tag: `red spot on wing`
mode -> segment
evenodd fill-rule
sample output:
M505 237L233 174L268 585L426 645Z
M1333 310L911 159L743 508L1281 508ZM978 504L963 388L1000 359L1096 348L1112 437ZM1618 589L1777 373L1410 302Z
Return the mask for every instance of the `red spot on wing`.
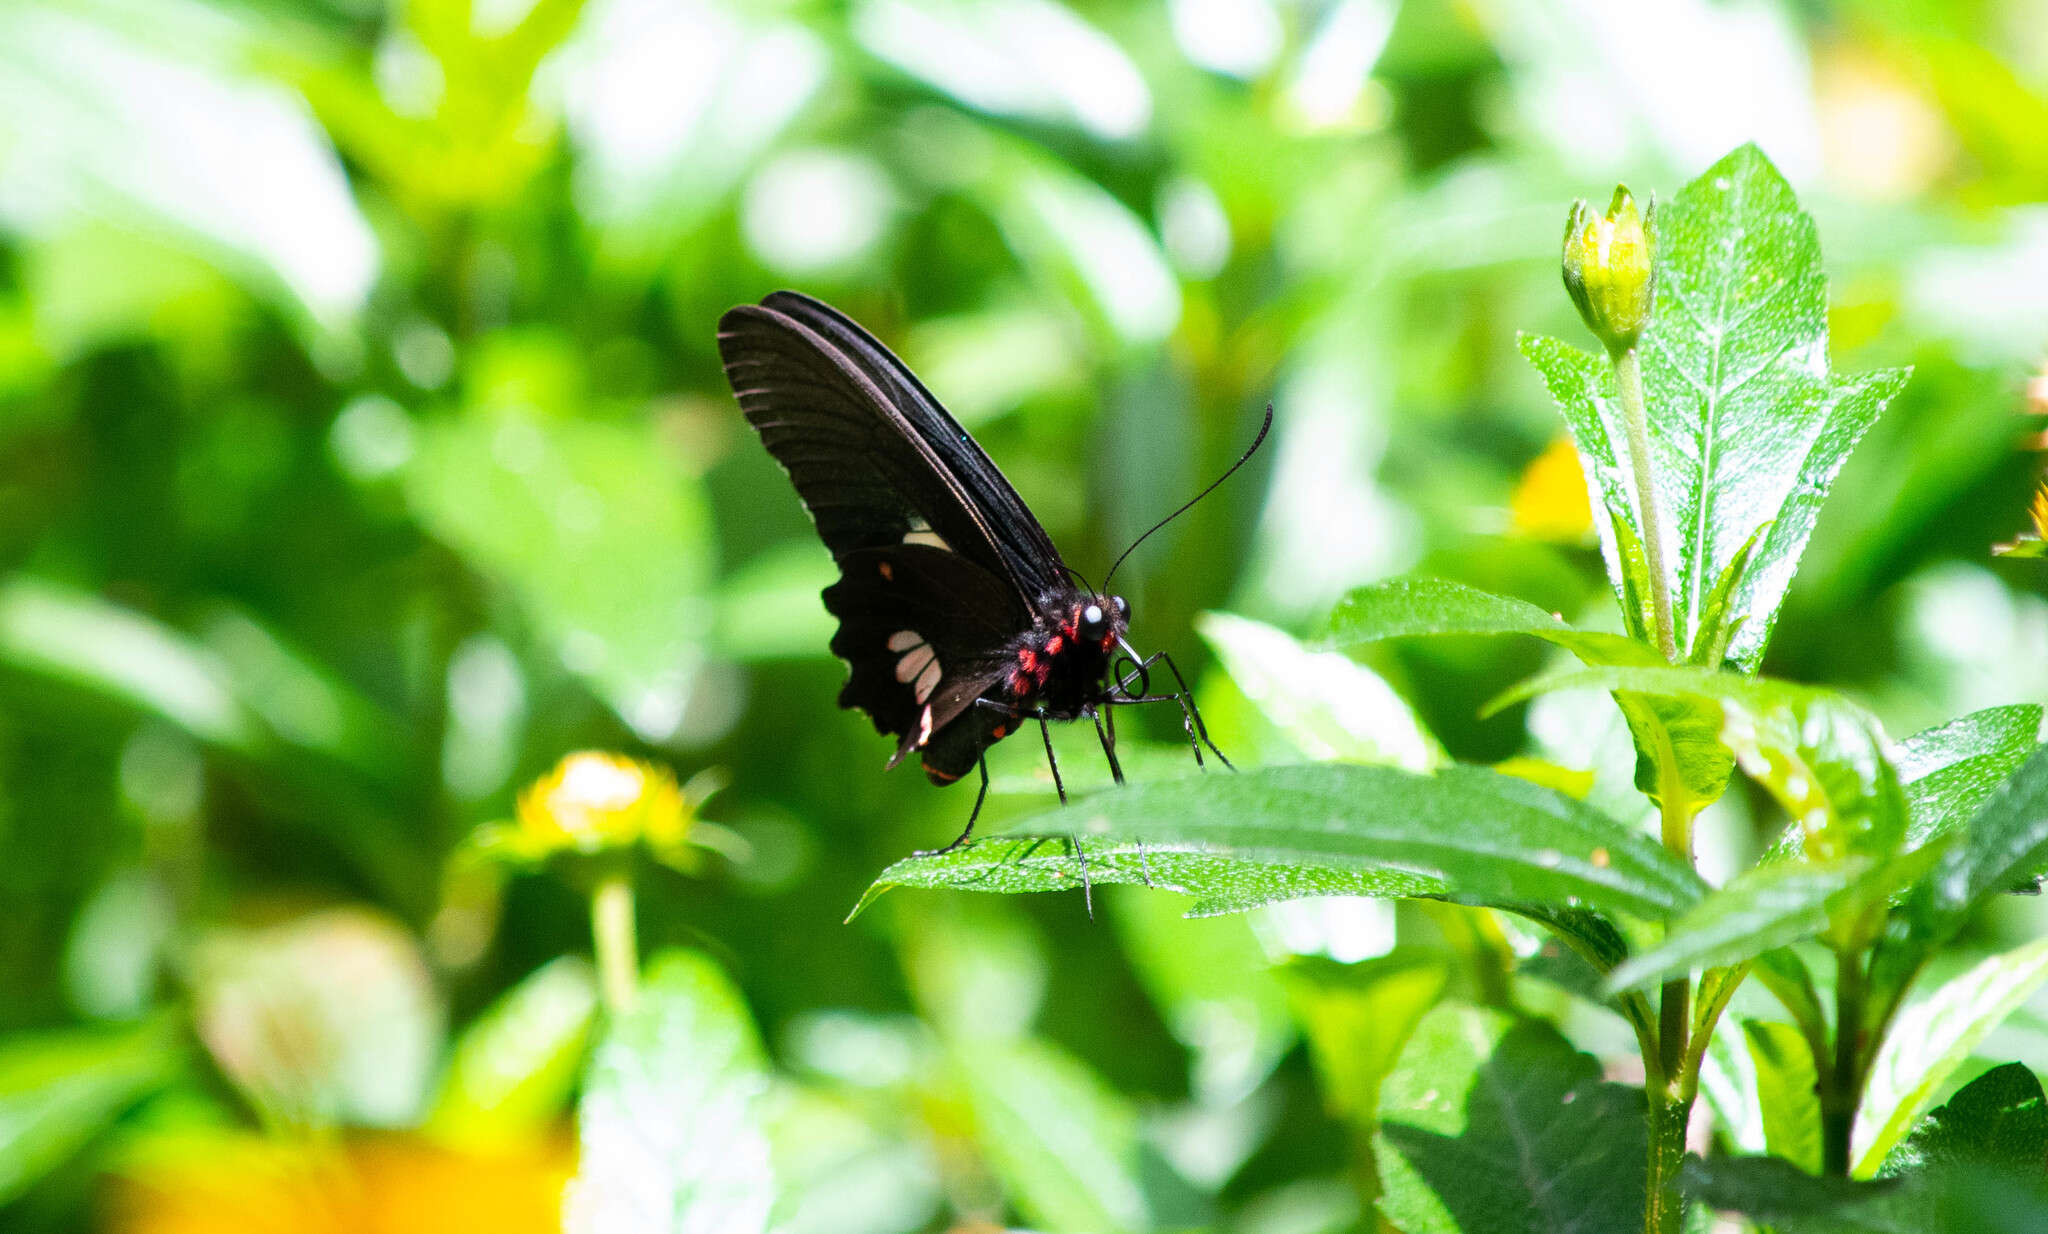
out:
M1064 638L1059 635L1054 635L1046 644L1045 650L1048 655L1059 655L1064 645Z

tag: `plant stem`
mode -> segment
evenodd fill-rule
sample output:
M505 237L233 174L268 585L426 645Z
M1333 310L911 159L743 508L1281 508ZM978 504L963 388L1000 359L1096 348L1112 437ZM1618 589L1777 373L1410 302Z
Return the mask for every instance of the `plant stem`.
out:
M1861 1099L1863 1084L1863 1023L1865 975L1858 952L1837 952L1836 1032L1833 1064L1820 1083L1823 1148L1822 1174L1827 1176L1848 1177L1851 1164L1851 1140L1855 1114Z
M1658 647L1668 662L1677 660L1670 589L1663 558L1664 546L1661 515L1654 487L1647 429L1647 416L1638 353L1633 347L1612 356L1623 412L1623 417L1633 475L1645 559L1650 577L1650 590Z
M1678 1077L1686 1054L1690 1013L1691 978L1682 976L1663 984L1660 997L1659 1040L1661 1070L1666 1077ZM1693 863L1691 840L1692 811L1668 785L1659 800L1661 840L1666 849L1690 867Z
M620 872L606 875L599 881L592 894L592 928L602 993L607 1009L614 1014L630 1010L636 998L639 966L636 939L634 893L629 875Z
M1645 1234L1677 1234L1684 1229L1685 1204L1678 1183L1686 1152L1686 1136L1694 1097L1674 1090L1680 1086L1660 1086L1646 1093L1649 1102L1648 1119L1649 1143L1645 1224Z

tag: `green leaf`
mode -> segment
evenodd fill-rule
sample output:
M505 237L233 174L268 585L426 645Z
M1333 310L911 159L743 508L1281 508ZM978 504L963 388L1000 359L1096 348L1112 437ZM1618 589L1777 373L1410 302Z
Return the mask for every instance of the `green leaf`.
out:
M976 1126L976 1142L1003 1183L1012 1203L1034 1226L1050 1231L1098 1234L1149 1229L1151 1222L1147 1198L1140 1180L1138 1118L1126 1100L1084 1064L1043 1040L1025 1038L1008 1041L963 1041L956 1043L961 1079Z
M170 721L198 739L246 753L258 747L260 730L235 696L231 682L219 664L179 634L146 617L60 586L28 577L17 577L0 587L0 661L14 668L95 691Z
M1295 1042L1294 1024L1289 1014L1287 992L1246 920L1240 917L1188 920L1171 898L1130 893L1113 896L1108 903L1124 954L1175 1038L1188 1048L1192 1064L1191 1092L1200 1101L1219 1106L1235 1104L1259 1085Z
M1380 1129L1374 1141L1385 1190L1378 1204L1389 1221L1408 1234L1549 1234L1563 1230L1624 1230L1641 1227L1644 1210L1645 1120L1641 1090L1602 1081L1599 1062L1575 1050L1549 1025L1470 1006L1445 1004L1424 1017L1380 1091Z
M1426 635L1527 634L1566 648L1590 666L1629 665L1662 666L1665 662L1652 646L1636 639L1603 632L1577 630L1528 603L1439 579L1399 579L1372 584L1350 592L1333 612L1324 641L1333 646L1350 646L1386 638ZM1622 693L1616 697L1639 753L1636 786L1655 801L1671 800L1690 814L1723 793L1733 768L1733 755L1719 742L1719 711L1691 699Z
M1699 629L1687 658L1689 664L1707 668L1720 668L1728 650L1746 618L1732 611L1731 604L1737 587L1745 576L1756 547L1769 524L1753 534L1722 572L1708 596L1701 614Z
M1876 718L1841 696L1820 688L1691 667L1606 667L1545 674L1511 688L1490 706L1497 708L1544 691L1588 687L1719 702L1725 716L1720 736L1735 752L1745 771L1779 801L1803 832L1806 851L1818 859L1832 859L1853 853L1887 856L1903 841L1907 806L1895 771L1884 753L1887 743Z
M572 1234L610 1234L650 1230L673 1234L745 1234L767 1230L775 1189L761 1107L769 1078L763 1052L742 998L716 963L699 953L679 950L662 953L649 965L634 1006L610 1022L591 1059L579 1112L580 1170L565 1195L564 1228Z
M1699 647L1711 591L1760 528L1765 528L1727 606L1728 656L1747 672L1759 665L1789 584L1812 531L1819 507L1849 452L1909 376L1903 369L1839 378L1828 371L1825 282L1815 228L1778 172L1754 145L1737 149L1658 208L1655 312L1640 348L1657 495L1673 541L1666 556L1678 642L1685 650ZM1525 336L1520 344L1565 416L1597 492L1617 523L1638 534L1618 398L1609 363L1552 339ZM1616 534L1608 523L1602 542L1618 601L1628 603Z
M1912 1000L1899 1012L1873 1063L1852 1136L1855 1153L1852 1174L1870 1177L1930 1104L1944 1082L1967 1059L1978 1044L2048 978L2048 938L1986 959L1923 997Z
M1784 863L1750 869L1706 897L1670 925L1664 941L1629 958L1610 974L1605 987L1611 992L1647 988L1659 982L1700 969L1743 961L1761 952L1819 934L1829 923L1829 906L1870 872L1873 862L1861 857L1826 864Z
M1865 1182L1832 1177L1817 1177L1776 1156L1689 1158L1680 1177L1684 1192L1711 1208L1743 1215L1776 1229L1816 1234L1906 1234L1926 1227L1907 1223L1912 1209L1902 1211L1902 1189L1892 1182Z
M1340 964L1319 960L1297 960L1283 973L1296 1017L1301 1026L1326 1108L1335 1116L1366 1124L1377 1117L1381 1085L1422 1016L1440 1000L1450 976L1443 960L1436 955L1396 954L1356 964Z
M1313 895L1422 896L1510 906L1576 900L1588 907L1659 920L1692 905L1705 889L1691 869L1645 836L1558 792L1483 769L1456 765L1429 777L1384 767L1324 764L1209 774L1112 790L1020 823L1014 831L945 853L904 859L883 872L861 903L891 886L945 887L1006 893L1079 888L1084 876L1093 883L1140 882L1197 896L1193 916Z
M422 524L518 598L555 654L645 740L669 738L678 725L713 617L706 591L712 563L709 512L700 483L670 462L645 430L606 421L540 417L525 410L492 409L422 426L418 453L407 473L406 492Z
M1741 1025L1757 1079L1757 1095L1767 1149L1772 1155L1786 1160L1809 1173L1818 1174L1822 1167L1823 1145L1815 1063L1804 1034L1794 1025L1745 1019Z
M2048 862L2048 746L2037 747L1969 822L1958 842L1951 846L1930 876L1927 901L1920 909L1921 932L1935 945L1953 936L1970 914L1984 901L2036 876Z
M463 1146L486 1146L525 1139L557 1120L576 1084L597 1005L595 983L589 965L578 957L562 957L536 970L484 1011L457 1041L424 1130L440 1139Z
M69 1031L13 1037L0 1046L0 1207L14 1200L45 1174L63 1164L144 1096L166 1083L180 1063L181 1054L167 1025L159 1022L120 1031Z
M1918 1168L1936 1168L1956 1164L1989 1164L2038 1174L2048 1157L2048 1101L2039 1080L2026 1065L2014 1062L1987 1071L1956 1092L1947 1103L1928 1114L1885 1162L1883 1172L1888 1175Z
M1908 841L1916 845L1956 828L1973 816L2035 749L2044 710L2036 704L1987 708L1903 739L1890 753L1905 788L1909 812Z
M1226 673L1252 703L1308 758L1388 764L1419 772L1445 765L1449 758L1405 701L1372 670L1334 651L1311 651L1282 630L1237 615L1211 612L1197 618L1197 629L1216 653Z

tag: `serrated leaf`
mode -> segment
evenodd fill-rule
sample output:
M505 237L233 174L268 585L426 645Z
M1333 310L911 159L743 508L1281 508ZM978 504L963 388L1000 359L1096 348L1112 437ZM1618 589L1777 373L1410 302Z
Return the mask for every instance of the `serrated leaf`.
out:
M2048 1102L2039 1079L2025 1064L2014 1062L1990 1069L1956 1092L1947 1103L1929 1113L1885 1162L1884 1173L1965 1163L1990 1164L2039 1173L2048 1156Z
M1412 636L1522 634L1542 638L1573 653L1588 665L1664 666L1664 660L1653 647L1634 638L1572 628L1559 618L1525 602L1445 580L1403 578L1360 587L1342 599L1330 618L1324 641L1331 646L1350 646L1381 639ZM1733 767L1733 755L1719 742L1719 711L1690 699L1621 693L1616 697L1639 753L1636 786L1654 801L1671 800L1689 814L1724 791Z
M1701 614L1698 633L1694 639L1687 660L1697 666L1711 668L1720 667L1734 638L1744 623L1745 616L1732 611L1731 602L1754 554L1756 546L1767 529L1767 524L1751 535L1742 548L1723 570L1707 597Z
M52 1169L63 1164L115 1121L131 1105L169 1080L183 1054L167 1024L159 1022L120 1031L78 1030L17 1036L0 1046L0 1206L5 1206Z
M1930 876L1925 903L1918 908L1919 933L1934 945L1947 940L1985 899L2002 893L2039 873L2048 862L2048 746L2037 747L1967 824Z
M1711 1208L1743 1215L1772 1227L1805 1232L1835 1231L1839 1234L1901 1234L1925 1227L1900 1223L1901 1188L1893 1182L1867 1182L1831 1177L1817 1177L1776 1156L1691 1158L1684 1165L1680 1183L1686 1193Z
M2048 940L2039 940L1983 961L1930 993L1908 1003L1897 1015L1873 1064L1852 1137L1855 1153L1852 1174L1870 1177L1929 1105L1944 1082L1984 1038L2048 978Z
M579 1109L580 1170L565 1194L564 1228L572 1234L744 1234L766 1231L775 1190L761 1105L769 1079L764 1054L741 996L715 962L694 951L661 953L648 967L635 1006L612 1019L592 1056Z
M1841 897L1872 869L1870 859L1853 858L1826 864L1790 863L1752 868L1709 895L1670 925L1665 940L1630 957L1609 975L1606 985L1609 992L1645 988L1692 971L1742 961L1761 952L1819 934L1829 923L1829 904Z
M1547 1024L1470 1006L1446 1004L1424 1017L1381 1087L1376 1151L1385 1189L1378 1206L1390 1221L1407 1234L1552 1234L1557 1230L1640 1230L1644 1211L1645 1124L1642 1091L1602 1081L1599 1062L1577 1051Z
M1196 915L1315 895L1419 896L1498 904L1578 902L1586 907L1660 920L1694 903L1705 888L1689 867L1646 836L1550 789L1479 768L1455 766L1428 777L1381 766L1322 764L1203 775L1112 790L1018 824L1014 831L941 854L904 859L883 872L861 903L890 886L942 887L1007 893L1080 888L1084 876L1093 883L1141 883L1197 896Z
M1197 629L1214 650L1226 673L1245 695L1306 757L1386 764L1426 772L1450 760L1407 703L1374 671L1336 652L1310 650L1281 629L1232 614L1212 612L1197 617Z
M1725 715L1720 737L1735 752L1745 771L1778 800L1804 832L1804 846L1815 858L1832 859L1853 853L1889 855L1903 840L1907 806L1896 773L1885 754L1887 743L1875 718L1845 698L1824 689L1691 667L1603 667L1544 674L1511 688L1489 706L1497 708L1545 691L1586 687L1718 702Z
M1757 668L1823 499L1848 453L1909 376L1903 369L1839 378L1828 371L1825 282L1815 228L1778 172L1755 145L1734 151L1658 208L1655 312L1639 350L1648 413L1655 489L1667 526L1666 562L1680 649L1696 647L1710 590L1758 527L1770 523L1726 610L1734 633L1728 656L1748 672ZM1639 536L1615 382L1609 363L1552 339L1524 336L1521 350L1543 377L1562 412L1613 522L1604 524L1603 546L1618 601L1630 606L1615 524Z
M1814 1060L1803 1033L1794 1025L1745 1019L1741 1026L1757 1079L1757 1096L1766 1145L1770 1154L1788 1161L1809 1173L1818 1174L1822 1168L1823 1140L1819 1105L1816 1094L1817 1075Z
M1909 809L1908 842L1916 845L1954 829L1973 816L2036 747L2043 711L2039 705L2025 704L1984 709L1903 739L1890 753L1904 787Z
M1450 976L1443 959L1435 955L1397 954L1356 964L1339 964L1318 960L1298 960L1282 971L1295 1015L1302 1029L1326 1109L1336 1116L1367 1124L1377 1116L1381 1083L1421 1018L1441 997Z
M595 980L588 964L578 957L562 957L536 970L485 1010L458 1038L424 1130L441 1140L470 1147L503 1144L532 1136L559 1118L576 1083L597 1004Z
M1018 1210L1040 1229L1080 1234L1112 1234L1150 1228L1148 1200L1139 1176L1138 1119L1127 1101L1089 1068L1049 1043L1031 1037L1009 1041L962 1041L955 1044L962 1082L976 1126L976 1140Z

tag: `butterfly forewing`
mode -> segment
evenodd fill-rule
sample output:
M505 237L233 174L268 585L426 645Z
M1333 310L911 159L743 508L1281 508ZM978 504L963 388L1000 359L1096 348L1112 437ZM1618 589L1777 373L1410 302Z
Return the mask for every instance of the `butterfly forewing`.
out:
M725 314L718 335L726 372L746 417L790 475L842 575L823 597L840 624L831 647L851 668L840 703L867 711L880 730L900 736L897 756L923 746L926 769L937 779L957 778L1004 727L1001 716L973 705L1003 678L1010 641L1039 621L1041 605L1065 602L1071 593L1064 566L1046 534L980 447L887 349L836 310L796 293L781 292Z

